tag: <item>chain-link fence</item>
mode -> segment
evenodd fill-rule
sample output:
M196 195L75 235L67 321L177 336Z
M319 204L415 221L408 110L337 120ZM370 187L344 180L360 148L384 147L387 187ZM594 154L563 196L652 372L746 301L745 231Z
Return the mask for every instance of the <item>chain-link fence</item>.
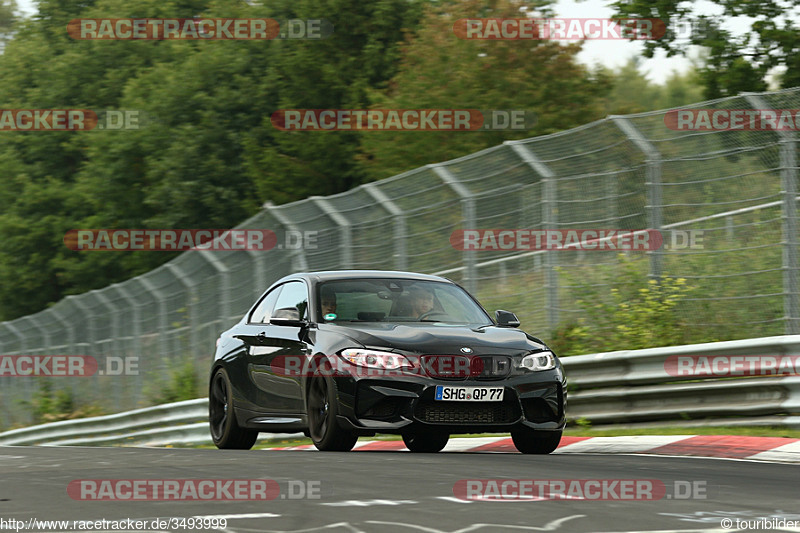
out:
M138 357L139 376L60 378L56 387L70 390L73 397L112 412L152 403L174 373L189 364L204 383L218 333L231 326L272 282L294 271L361 268L416 271L446 275L473 291L489 310L504 308L519 313L525 329L546 338L557 326L579 320L585 313L580 304L586 286L608 291L620 254L615 251L460 251L451 245L450 236L457 229L494 228L566 229L597 228L627 230L650 228L660 230L703 231L703 249L674 247L647 252L648 275L685 278L694 288L681 307L691 331L715 331L718 340L800 332L797 280L797 146L793 132L757 131L676 131L665 126L665 111L611 117L562 133L511 142L454 160L421 168L329 197L315 197L281 206L269 206L239 226L294 232L317 231L317 247L265 251L190 251L146 275L78 296L71 296L40 313L0 324L0 354L75 354L122 358ZM0 377L0 425L29 423L34 395L41 383L31 378ZM729 98L686 107L724 109L800 109L800 88L778 92Z

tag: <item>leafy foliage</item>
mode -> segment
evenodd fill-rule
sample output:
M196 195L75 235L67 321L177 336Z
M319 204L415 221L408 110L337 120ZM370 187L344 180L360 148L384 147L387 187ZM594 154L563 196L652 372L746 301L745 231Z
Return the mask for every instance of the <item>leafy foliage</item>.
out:
M647 261L642 259L632 259L620 254L618 265L602 265L597 269L596 277L606 279L608 284L595 284L596 279L574 276L564 273L566 283L578 283L573 289L578 295L576 302L583 314L579 321L564 325L555 332L553 346L557 354L572 355L686 344L689 338L686 319L679 311L680 302L694 289L682 278L647 279Z
M672 31L673 27L682 24L693 27L688 42L703 47L707 54L701 73L706 98L710 99L734 95L746 91L762 91L767 89L766 76L775 68L785 69L779 81L782 87L800 86L800 28L797 23L796 10L800 4L800 0L713 0L713 4L722 11L721 16L713 17L694 13L694 3L677 0L654 2L646 0L618 0L612 4L616 11L615 16L657 18L667 23L667 33L662 39L645 41L645 57L652 57L658 49L666 50L668 56L686 53L686 42L680 32ZM721 26L721 22L734 17L752 17L750 30L739 37Z
M41 0L35 18L19 20L0 60L0 99L8 109L117 109L138 111L143 118L140 130L73 132L6 132L0 136L0 162L4 182L0 200L0 321L36 312L66 296L100 288L150 270L175 256L164 252L81 253L69 250L61 242L67 230L79 228L230 228L258 211L264 202L281 203L345 191L361 183L496 145L503 140L559 131L603 116L603 100L611 84L607 74L593 74L575 61L579 46L553 43L466 41L453 36L452 26L455 16L517 16L518 5L510 1L433 2L426 0L322 0L277 1L264 4L213 0L89 0L77 3ZM534 110L540 118L532 130L512 133L283 132L271 126L270 115L280 108L371 108L391 106ZM334 34L326 40L224 41L87 41L70 39L65 24L78 17L192 17L196 16L326 19L334 25ZM538 8L545 13L550 2L543 1Z

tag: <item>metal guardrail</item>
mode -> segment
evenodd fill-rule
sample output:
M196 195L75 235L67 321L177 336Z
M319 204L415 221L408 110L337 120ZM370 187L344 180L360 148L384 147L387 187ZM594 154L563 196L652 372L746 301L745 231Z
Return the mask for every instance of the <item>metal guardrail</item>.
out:
M697 380L697 377L689 376L678 377L668 375L664 367L665 359L670 356L717 356L800 355L800 335L785 335L759 338L637 350L630 350L566 357L561 360L567 371L570 386L577 390L625 385L659 384L675 381ZM570 398L574 397L570 389Z
M621 351L562 358L569 379L568 415L571 420L585 419L594 424L661 424L673 422L677 425L697 425L701 419L708 425L778 425L800 428L800 376L780 376L700 379L690 376L673 376L665 370L665 362L669 356L721 356L800 355L800 335L794 335L628 351ZM0 433L0 445L132 445L211 444L207 421L207 399L203 398L105 416L52 423ZM300 436L301 434L265 435L262 440Z
M56 422L0 433L0 445L10 446L17 445L83 446L100 445L121 445L212 444L209 432L208 420L208 399L201 398L104 416ZM262 440L303 436L298 433L264 435Z

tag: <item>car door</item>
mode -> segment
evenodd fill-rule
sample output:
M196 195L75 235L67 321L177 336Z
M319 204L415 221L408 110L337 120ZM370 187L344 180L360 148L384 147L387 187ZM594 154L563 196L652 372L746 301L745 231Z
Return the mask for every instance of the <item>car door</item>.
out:
M303 414L304 407L300 376L298 372L286 374L286 358L304 359L310 352L309 346L301 337L302 327L270 324L272 317L291 318L299 320L308 319L308 293L305 283L301 281L290 281L277 288L279 292L268 302L264 300L264 308L258 307L251 317L252 322L247 325L247 330L238 336L248 347L248 378L257 397L256 401L265 415Z
M244 397L242 407L250 411L261 413L267 413L276 411L280 401L262 388L257 385L257 381L252 374L271 364L270 349L267 340L269 321L283 285L274 288L265 295L248 317L245 324L239 326L233 336L241 341L244 353L237 359L236 370L238 383L243 383L242 392Z

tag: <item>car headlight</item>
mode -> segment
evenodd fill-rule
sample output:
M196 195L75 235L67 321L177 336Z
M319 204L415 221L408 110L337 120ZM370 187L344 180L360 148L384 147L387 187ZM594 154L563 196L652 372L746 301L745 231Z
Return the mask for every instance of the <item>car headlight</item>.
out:
M390 352L385 352L369 349L345 349L340 354L341 358L350 363L359 366L369 368L376 368L386 370L411 369L415 367L409 360L402 355Z
M523 358L519 367L530 371L540 371L553 369L556 365L556 360L554 354L549 351L541 351L543 352L538 352L527 355Z

